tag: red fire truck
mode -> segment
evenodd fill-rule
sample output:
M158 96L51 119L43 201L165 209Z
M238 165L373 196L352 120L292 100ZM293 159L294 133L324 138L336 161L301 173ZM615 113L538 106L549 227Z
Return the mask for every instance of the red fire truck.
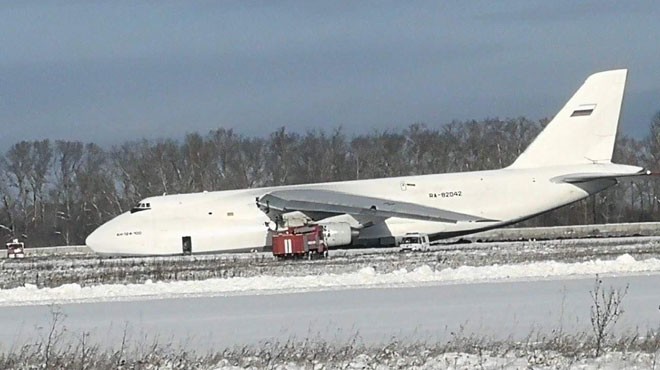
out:
M280 232L275 233L272 238L272 251L274 256L280 258L299 258L306 257L310 258L317 257L327 257L328 249L323 237L323 230L322 226L316 225L308 225L310 226L292 227Z

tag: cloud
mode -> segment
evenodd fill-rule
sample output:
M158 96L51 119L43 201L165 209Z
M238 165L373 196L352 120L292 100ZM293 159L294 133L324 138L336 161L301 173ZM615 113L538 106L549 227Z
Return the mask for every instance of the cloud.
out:
M343 126L358 133L386 127L401 127L420 120L435 126L456 119L527 116L534 119L553 115L590 72L616 67L630 67L631 73L623 127L637 132L627 119L648 116L657 95L635 95L640 92L656 90L660 75L656 55L657 15L644 4L628 6L610 3L591 11L592 2L561 6L523 2L500 6L489 2L471 4L378 2L285 3L261 2L200 2L184 5L169 2L104 4L95 2L58 4L30 3L23 6L0 6L0 41L7 52L0 55L0 150L19 140L44 137L114 143L131 138L160 136L181 137L190 130L204 132L223 125L252 136L282 125L297 130Z

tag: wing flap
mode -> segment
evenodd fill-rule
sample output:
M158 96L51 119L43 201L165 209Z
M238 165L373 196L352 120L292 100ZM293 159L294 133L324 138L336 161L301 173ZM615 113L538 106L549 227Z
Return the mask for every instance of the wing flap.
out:
M267 213L273 212L282 213L294 211L299 211L309 214L330 214L334 215L347 214L362 218L387 218L394 217L430 221L454 223L461 222L489 222L493 220L471 215L411 203L373 197L355 195L336 191L317 189L289 189L270 192L257 200L257 205Z

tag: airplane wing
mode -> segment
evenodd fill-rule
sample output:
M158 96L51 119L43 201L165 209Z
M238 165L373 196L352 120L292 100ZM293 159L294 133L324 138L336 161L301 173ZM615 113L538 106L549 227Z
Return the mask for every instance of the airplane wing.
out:
M273 191L257 199L257 206L269 215L273 212L277 214L299 211L317 220L335 215L348 214L361 219L372 219L376 218L385 219L392 217L441 222L455 223L460 222L479 222L496 221L476 216L435 208L411 203L372 197L355 195L336 191L316 189L292 189L290 190L279 190Z

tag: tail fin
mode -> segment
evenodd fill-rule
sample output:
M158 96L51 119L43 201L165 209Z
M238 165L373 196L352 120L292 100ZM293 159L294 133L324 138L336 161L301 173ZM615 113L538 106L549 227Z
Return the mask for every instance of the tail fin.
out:
M563 165L598 163L607 163L611 161L625 86L627 70L623 69L602 72L591 75L561 110L539 135L509 168L524 168Z

